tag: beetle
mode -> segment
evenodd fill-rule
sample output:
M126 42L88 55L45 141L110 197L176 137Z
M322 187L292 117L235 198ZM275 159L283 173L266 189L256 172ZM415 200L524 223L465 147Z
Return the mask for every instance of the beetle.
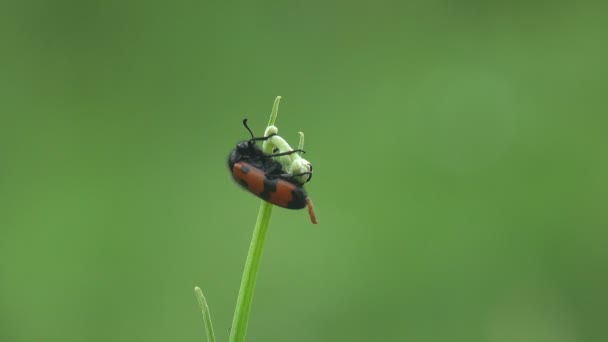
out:
M302 209L307 207L312 223L317 225L317 222L312 203L302 185L298 180L300 176L311 173L290 174L286 173L281 164L273 158L305 151L297 149L279 153L265 154L255 141L266 141L277 134L271 134L265 137L255 137L253 133L247 124L247 119L243 119L243 124L250 134L251 139L238 143L229 156L228 161L228 166L234 180L245 189L260 198L272 204L289 209Z

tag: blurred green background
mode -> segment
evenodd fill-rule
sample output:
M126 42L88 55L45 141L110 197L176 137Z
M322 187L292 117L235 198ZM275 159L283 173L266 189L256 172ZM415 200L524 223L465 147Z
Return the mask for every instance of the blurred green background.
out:
M254 131L262 133L275 96L283 96L277 122L281 135L296 145L298 131L306 132L306 156L315 166L315 178L307 186L321 224L312 226L305 211L274 210L249 327L248 341L606 341L608 296L608 213L607 24L605 2L496 2L439 0L401 2L322 1L292 2L181 1L173 2L73 1L12 1L1 4L0 110L0 341L204 341L203 323L192 290L201 285L209 301L219 341L227 340L242 269L260 201L233 184L225 160L237 142L248 137L240 121L247 116Z

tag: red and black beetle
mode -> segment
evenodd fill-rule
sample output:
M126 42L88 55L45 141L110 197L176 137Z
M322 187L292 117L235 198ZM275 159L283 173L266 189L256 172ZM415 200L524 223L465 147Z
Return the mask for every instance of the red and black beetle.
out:
M239 143L231 153L228 159L228 165L233 177L236 182L248 191L262 199L277 206L289 209L302 209L307 207L312 223L316 224L317 222L311 201L301 184L295 181L294 177L300 175L289 175L285 173L281 164L272 158L299 152L305 152L301 150L295 150L271 154L265 154L255 142L267 140L274 135L266 137L255 137L247 124L247 119L243 119L243 124L251 135L251 139Z

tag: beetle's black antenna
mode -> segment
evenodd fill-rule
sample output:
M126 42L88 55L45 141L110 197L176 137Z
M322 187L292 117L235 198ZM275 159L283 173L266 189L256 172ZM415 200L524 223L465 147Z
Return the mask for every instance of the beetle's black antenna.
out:
M243 120L243 124L249 132L253 140L254 139L255 139L254 135L252 131L247 124L248 119L246 118Z
M249 141L250 143L254 143L256 141L265 141L278 134L274 133L273 133L265 137L255 137L252 131L247 124L248 119L246 117L243 121L243 124L249 132L251 136L251 138Z

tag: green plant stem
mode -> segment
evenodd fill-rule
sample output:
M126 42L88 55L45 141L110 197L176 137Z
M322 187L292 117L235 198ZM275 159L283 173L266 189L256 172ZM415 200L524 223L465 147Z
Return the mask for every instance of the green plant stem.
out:
M299 141L297 149L302 150L304 147L304 133L302 132L298 132L299 136Z
M274 101L271 113L267 127L268 126L274 126L278 115L278 109L281 98L281 96L277 96Z
M262 201L259 210L242 277L230 334L229 342L244 342L247 330L250 312L253 300L256 282L266 237L272 212L273 205L265 201ZM277 117L279 104L281 97L277 95L271 113L268 126L274 125Z
M195 286L194 290L202 313L205 326L206 330L207 340L209 342L215 342L215 336L211 320L210 311L206 300L200 288Z
M248 253L241 283L229 341L232 342L241 342L245 340L249 317L260 263L273 206L269 203L263 201L260 206L259 212Z

